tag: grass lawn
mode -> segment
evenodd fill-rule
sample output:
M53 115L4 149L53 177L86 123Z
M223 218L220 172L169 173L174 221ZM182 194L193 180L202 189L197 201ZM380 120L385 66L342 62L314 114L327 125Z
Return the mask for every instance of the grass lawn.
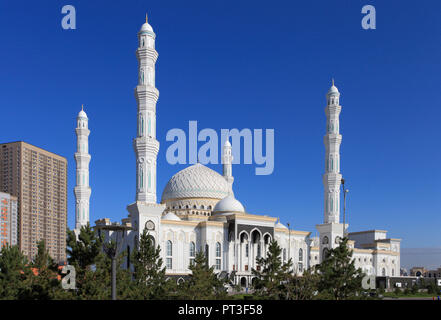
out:
M421 292L413 294L413 293L406 294L402 293L397 294L394 292L386 292L382 294L385 297L397 298L401 297L414 298L423 297L427 298L428 297L432 298L434 295L436 300L437 298L438 297L433 294L425 293Z

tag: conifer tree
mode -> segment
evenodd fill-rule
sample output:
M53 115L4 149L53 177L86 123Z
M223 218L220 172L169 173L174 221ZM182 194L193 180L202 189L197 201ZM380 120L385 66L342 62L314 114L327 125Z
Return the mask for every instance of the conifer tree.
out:
M179 285L178 290L178 295L180 299L200 300L225 299L227 295L226 286L225 288L226 282L218 278L218 277L214 272L214 267L209 267L207 263L207 259L203 252L197 252L193 263L189 267L192 272L187 281Z
M285 263L282 262L281 255L282 250L276 241L272 240L269 244L267 258L259 257L256 260L256 264L260 266L260 270L252 269L252 272L255 277L254 284L255 295L263 299L271 299L273 300L286 299L287 289L287 285L290 278L290 269L292 265L291 258Z
M163 261L160 255L161 250L159 246L155 247L152 239L145 228L139 240L139 247L134 249L131 259L133 264L133 276L135 284L135 299L166 299L172 289L171 282L166 281L165 271L165 267L163 267Z
M324 259L322 263L317 266L317 269L320 275L320 279L318 283L318 288L321 298L327 298L339 300L352 298L361 297L360 293L363 291L361 286L363 277L365 276L361 269L357 269L352 258L352 250L349 249L348 244L348 238L344 237L341 241L338 247L329 250L327 255Z
M83 272L87 269L90 269L92 265L94 265L96 261L95 261L102 248L103 239L97 235L95 231L90 227L88 222L87 225L81 227L78 240L74 232L68 229L67 234L67 247L68 263L73 266L77 269L77 274Z
M31 271L28 260L16 245L12 246L8 244L3 247L0 253L0 299L4 299L8 300L17 299L26 286L25 279L31 276Z

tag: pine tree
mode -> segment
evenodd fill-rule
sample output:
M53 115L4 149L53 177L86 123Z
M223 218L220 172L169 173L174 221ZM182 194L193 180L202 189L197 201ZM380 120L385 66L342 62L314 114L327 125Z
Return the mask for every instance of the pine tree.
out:
M319 275L315 271L313 267L304 271L302 275L291 275L287 284L287 299L298 300L310 300L315 299L317 292L317 288L319 279Z
M32 271L25 281L24 280L25 286L21 291L18 298L21 299L49 300L50 299L60 298L64 296L61 286L61 278L58 277L58 266L50 256L43 239L37 243L38 250L37 254L30 266Z
M8 299L6 300L18 299L21 293L26 288L25 280L31 276L31 270L27 259L16 245L15 246L11 246L7 245L3 247L0 253L0 299Z
M90 227L88 222L87 225L81 227L79 235L77 240L75 233L68 229L67 234L67 245L68 263L73 266L77 269L77 274L83 272L87 269L90 269L92 265L94 265L96 261L95 261L102 248L103 239L97 235L95 231Z
M180 299L199 300L225 299L227 295L226 286L225 288L226 282L218 278L218 277L214 272L214 267L209 267L207 263L207 259L203 252L197 252L193 263L189 267L192 272L189 278L189 280L183 283L178 286L178 296Z
M318 285L319 292L321 298L327 298L339 300L353 298L362 296L359 294L363 291L361 283L364 276L365 276L361 269L356 269L354 262L352 259L352 252L347 245L348 239L344 237L337 248L329 250L327 255L324 259L322 263L317 266L317 269L320 275L320 279Z
M155 247L153 242L146 229L145 228L139 240L139 247L134 249L131 259L133 264L134 269L133 276L135 284L135 299L166 299L169 295L172 289L171 282L168 282L165 275L165 267L163 267L163 261L159 254L161 250L159 246Z
M287 285L290 278L290 270L292 263L290 258L287 263L282 263L281 254L282 250L274 239L269 245L266 259L262 257L256 259L256 263L260 266L260 270L252 269L252 273L256 278L253 286L255 290L255 295L263 299L270 299L274 300L285 299L287 298Z

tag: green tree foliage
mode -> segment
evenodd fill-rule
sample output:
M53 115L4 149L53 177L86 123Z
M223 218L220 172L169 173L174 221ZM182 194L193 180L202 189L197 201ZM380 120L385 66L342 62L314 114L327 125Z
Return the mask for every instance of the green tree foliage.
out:
M58 271L58 266L50 256L43 239L37 243L38 250L36 256L30 265L32 272L23 280L25 287L20 293L18 298L21 299L43 300L60 299L66 299L70 298L70 294L62 289L61 284L61 278Z
M18 299L21 294L26 287L25 279L31 276L31 270L27 258L23 255L18 246L11 246L7 245L2 248L0 256L0 299L8 299L6 300Z
M134 290L135 296L132 298L139 299L167 299L171 291L173 290L172 283L166 280L165 271L165 267L163 267L163 261L160 257L160 253L161 251L159 246L155 247L152 239L145 228L139 240L139 248L135 248L131 258L134 270L133 274L135 291Z
M356 268L353 260L352 259L352 250L350 250L347 244L348 240L347 238L343 238L338 247L330 250L322 263L317 266L317 269L320 275L320 279L318 283L318 289L320 294L320 298L327 299L334 299L339 300L360 297L363 290L361 286L362 280L365 275L361 270Z
M286 263L282 263L281 254L282 250L274 239L269 245L266 259L262 257L256 259L256 263L260 266L260 270L252 269L252 272L255 277L254 283L255 295L262 299L270 299L274 300L285 299L287 298L287 289L291 274L290 269L292 265L291 259Z
M319 274L315 270L313 267L303 272L302 276L296 275L290 276L287 285L287 299L294 300L311 300L316 298L318 285L320 278Z
M189 266L189 267L192 272L188 280L178 286L178 293L177 295L179 299L198 300L203 300L224 299L227 297L227 293L225 285L227 282L219 278L214 272L214 267L208 267L207 259L203 252L198 251L195 257L194 263Z
M102 245L103 241L101 237L98 237L95 231L90 227L88 222L87 225L81 227L78 240L74 232L68 229L67 234L67 247L68 263L73 266L77 269L77 274L85 271L91 268L102 249Z

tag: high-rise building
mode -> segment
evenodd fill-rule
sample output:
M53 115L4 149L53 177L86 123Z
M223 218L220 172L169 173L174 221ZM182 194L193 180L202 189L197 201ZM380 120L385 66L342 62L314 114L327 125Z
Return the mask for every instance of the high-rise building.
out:
M17 221L18 223L17 208L17 197L12 196L6 193L0 192L0 250L8 244L12 246L17 245L18 239L18 228Z
M18 243L21 250L29 259L33 259L37 252L37 242L43 239L52 258L59 263L66 260L67 199L67 162L66 158L24 142L19 141L8 143L0 144L0 191L8 193L18 198Z

